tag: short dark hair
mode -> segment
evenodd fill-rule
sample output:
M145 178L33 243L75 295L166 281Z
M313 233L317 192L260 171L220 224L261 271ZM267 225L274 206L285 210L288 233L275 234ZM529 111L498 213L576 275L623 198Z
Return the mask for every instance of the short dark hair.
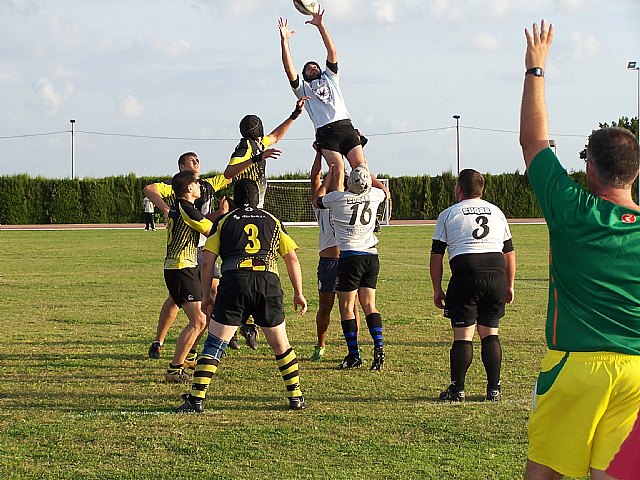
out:
M638 141L632 133L626 129L615 127L599 129L591 134L587 148L587 160L592 163L598 180L603 184L610 187L621 188L631 186L638 175L640 161Z
M184 152L178 159L178 166L182 165L185 163L186 163L188 157L196 157L197 159L197 154L194 152Z
M234 203L236 207L240 208L245 205L256 207L259 202L259 190L256 181L247 178L243 178L235 182L234 187Z
M459 187L466 198L474 198L481 197L484 191L484 177L478 171L471 169L465 169L460 172L457 181Z
M192 172L184 170L180 172L173 176L171 184L176 198L180 198L184 196L187 192L187 187L192 183L198 180L196 176Z

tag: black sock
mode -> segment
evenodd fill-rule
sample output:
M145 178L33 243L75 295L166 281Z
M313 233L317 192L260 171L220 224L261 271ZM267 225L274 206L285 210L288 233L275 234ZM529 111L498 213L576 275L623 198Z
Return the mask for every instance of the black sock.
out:
M473 354L473 345L471 341L462 340L458 340L453 342L450 352L451 383L455 385L458 391L464 390L465 379L467 371L472 362Z
M488 388L493 389L499 389L501 364L502 360L502 351L498 335L491 335L482 339L481 357L486 371Z

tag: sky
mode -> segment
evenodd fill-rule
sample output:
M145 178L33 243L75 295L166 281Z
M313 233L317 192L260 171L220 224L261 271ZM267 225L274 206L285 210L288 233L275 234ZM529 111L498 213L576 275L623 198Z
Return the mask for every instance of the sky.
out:
M203 172L223 171L240 137L238 123L245 114L259 115L269 133L292 112L295 102L281 63L277 17L286 17L295 34L290 43L294 63L299 69L308 59L324 64L326 53L316 27L304 23L308 18L296 11L288 0L0 0L0 175L26 174L51 178L71 178L71 119L75 120L75 176L85 179L133 173L139 176L161 176L175 174L178 155L189 150L199 153ZM569 170L584 169L578 154L598 124L638 115L638 71L627 70L628 61L640 61L639 0L324 0L324 20L337 48L341 85L353 123L371 140L364 150L373 173L393 175L434 175L457 169L456 122L451 116L459 114L460 166L494 174L525 170L518 141L520 99L524 74L525 28L544 18L557 29L545 73L551 135L562 163ZM283 156L268 163L268 175L309 171L314 157L311 145L315 130L305 112L278 144Z

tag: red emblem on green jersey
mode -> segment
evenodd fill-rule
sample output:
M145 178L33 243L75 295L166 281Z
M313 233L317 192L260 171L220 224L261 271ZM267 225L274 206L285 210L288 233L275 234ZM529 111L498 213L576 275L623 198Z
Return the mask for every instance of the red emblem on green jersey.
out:
M624 214L623 216L622 214L621 220L625 223L631 224L636 222L636 216L633 214Z

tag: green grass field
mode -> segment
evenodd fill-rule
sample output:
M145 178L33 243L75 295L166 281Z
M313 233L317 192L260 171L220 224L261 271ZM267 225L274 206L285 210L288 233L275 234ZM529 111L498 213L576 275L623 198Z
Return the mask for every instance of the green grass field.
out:
M161 360L147 359L147 348L154 336L159 309L166 295L162 273L165 233L139 230L0 231L0 293L3 305L0 321L0 478L100 478L357 479L512 479L521 477L526 457L526 429L532 388L544 347L544 320L547 290L547 234L545 225L513 225L512 230L517 252L516 300L501 323L503 402L496 404L484 403L485 379L477 341L474 362L467 377L467 404L440 404L435 399L449 381L448 357L451 340L450 324L433 305L427 266L433 226L387 227L380 234L381 274L378 285L378 305L383 317L387 356L384 372L371 372L366 368L345 372L335 369L346 352L335 307L325 362L308 362L315 340L317 229L290 227L289 232L299 244L309 312L302 318L291 309L291 292L283 262L281 268L287 305L289 337L300 359L301 383L309 404L304 412L288 412L283 385L270 350L261 336L261 346L255 352L244 346L223 359L202 415L179 415L171 413L188 387L163 383L162 374L171 357L176 338L187 318L181 313L169 334ZM371 340L367 332L360 333L366 366L371 361Z

